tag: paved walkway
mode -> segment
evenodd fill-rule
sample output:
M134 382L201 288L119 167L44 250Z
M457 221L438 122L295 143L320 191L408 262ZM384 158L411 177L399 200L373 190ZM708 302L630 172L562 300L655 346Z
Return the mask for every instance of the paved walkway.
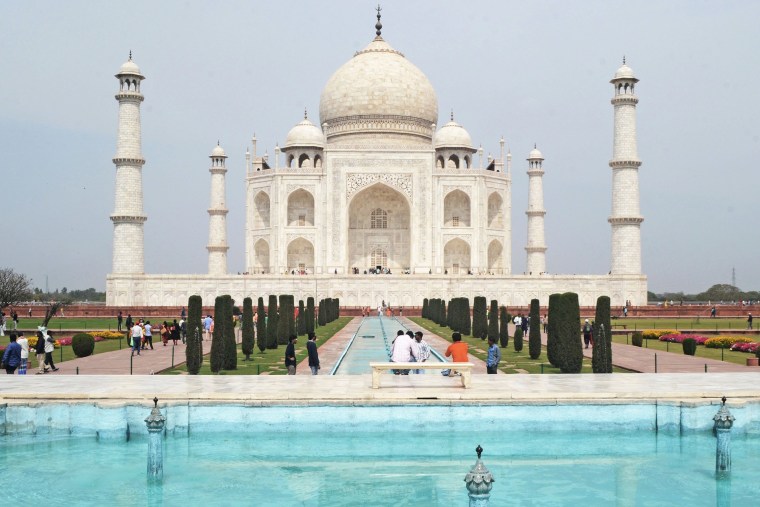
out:
M154 350L144 350L138 355L131 357L131 349L127 348L115 351L102 353L82 358L56 363L60 371L47 373L45 376L70 375L131 375L149 375L163 370L172 367L172 351L175 365L185 363L185 346L180 340L175 348L170 340L168 346L163 346L160 340L156 344L154 338ZM31 365L27 374L35 374L37 370L37 363L35 358L33 369ZM211 341L204 341L204 351L209 352Z

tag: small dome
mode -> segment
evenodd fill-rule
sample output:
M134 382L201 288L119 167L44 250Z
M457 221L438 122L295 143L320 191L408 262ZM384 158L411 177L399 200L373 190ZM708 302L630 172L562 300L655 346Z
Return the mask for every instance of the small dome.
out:
M633 71L627 64L623 63L623 65L616 71L613 80L622 79L631 79L635 80L636 79L634 75Z
M143 78L143 77L138 66L133 62L130 54L129 60L122 65L119 70L117 76L122 75L135 75Z
M530 152L528 159L530 160L533 159L537 159L544 160L544 158L540 150L538 150L534 145L534 149Z
M451 120L439 129L435 136L435 148L464 148L473 151L471 137L464 127L452 120Z
M218 144L216 145L212 151L211 157L225 157L226 159L226 154L222 147Z
M296 147L311 147L324 148L325 142L325 138L322 130L305 117L303 120L292 128L287 135L286 140L284 145L284 149Z

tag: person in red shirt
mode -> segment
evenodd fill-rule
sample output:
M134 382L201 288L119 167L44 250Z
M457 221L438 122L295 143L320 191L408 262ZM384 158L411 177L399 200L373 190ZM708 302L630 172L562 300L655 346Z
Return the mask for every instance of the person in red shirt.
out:
M452 362L468 362L468 344L461 341L461 334L458 332L453 332L452 337L453 343L448 347L445 353L445 357L452 357ZM454 370L445 370L441 373L451 376L457 374Z

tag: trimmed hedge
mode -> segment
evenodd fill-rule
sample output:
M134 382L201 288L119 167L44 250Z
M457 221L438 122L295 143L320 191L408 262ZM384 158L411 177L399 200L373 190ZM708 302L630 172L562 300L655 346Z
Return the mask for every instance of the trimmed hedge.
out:
M696 340L690 338L686 338L682 343L683 353L687 355L694 356L696 352L697 346Z
M307 334L314 332L315 325L314 321L315 313L315 301L313 297L308 297L306 307L306 330Z
M473 302L472 325L472 336L483 339L486 337L488 331L487 312L487 301L485 297L481 296L475 296Z
M488 337L494 340L494 344L499 342L499 315L498 304L497 300L491 300L489 312L488 317Z
M257 324L256 322L257 347L262 353L267 349L267 328L265 308L263 297L259 297L257 304Z
M270 295L268 299L267 316L267 337L266 339L267 349L277 349L278 347L277 333L278 327L278 316L277 295Z
M518 326L515 331L513 339L513 344L515 352L521 352L523 348L523 333L522 328Z
M576 293L568 292L560 295L560 303L556 320L556 330L558 342L558 360L560 370L564 373L579 373L582 369L583 353L580 328L579 324L580 320L580 315L578 295Z
M547 358L551 365L559 368L558 355L557 322L557 312L559 311L560 299L560 294L551 294L549 297L549 301L547 317L548 318L547 331Z
M94 337L89 334L83 333L78 333L72 337L71 342L72 351L77 358L86 357L92 355L94 351L95 343Z
M642 332L636 332L632 333L631 339L631 343L633 346L642 347L643 343L643 336Z
M226 370L233 370L237 369L237 347L235 335L233 315L234 311L234 301L230 295L224 295L224 314L223 325L224 347L224 357L223 368Z
M212 340L210 356L210 368L213 373L217 373L223 369L224 363L225 346L224 339L224 326L223 322L225 319L225 305L226 301L224 296L219 296L215 298L214 319L214 330L212 334Z
M500 307L500 320L499 339L500 347L505 349L508 345L509 338L508 331L508 324L510 320L510 316L505 306Z

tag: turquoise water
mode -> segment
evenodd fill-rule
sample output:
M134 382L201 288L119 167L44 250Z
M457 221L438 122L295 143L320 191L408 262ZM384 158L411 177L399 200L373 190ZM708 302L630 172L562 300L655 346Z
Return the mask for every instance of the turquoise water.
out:
M369 362L386 362L390 360L390 346L399 329L406 332L407 328L394 319L390 318L373 316L364 318L355 336L334 374L341 375L354 375L370 373ZM427 361L438 361L434 354ZM429 371L425 374L437 374L437 371Z
M403 431L337 435L306 426L296 433L257 433L254 423L238 432L194 434L190 437L168 437L164 444L164 484L150 486L146 479L147 437L137 437L127 442L101 441L92 438L0 437L0 468L5 504L108 506L148 505L157 506L229 505L316 506L467 506L467 497L463 479L475 460L474 448L479 444L484 447L483 461L496 478L491 501L492 506L593 506L597 505L696 506L726 505L727 493L733 506L757 505L757 478L760 471L760 437L735 437L732 444L733 478L718 488L714 478L715 438L705 432L681 437L645 432L617 433L539 432L514 432L485 428L475 422L454 428L431 432Z

